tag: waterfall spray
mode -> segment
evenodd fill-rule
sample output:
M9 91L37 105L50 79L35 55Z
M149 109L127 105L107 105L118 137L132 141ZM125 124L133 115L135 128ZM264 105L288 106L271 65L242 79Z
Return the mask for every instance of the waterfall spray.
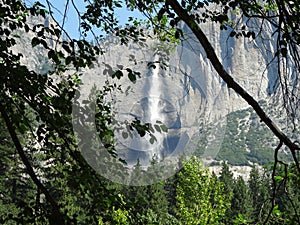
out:
M158 59L158 55L154 55L154 64L155 68L151 68L151 73L149 79L148 102L147 110L146 115L146 119L153 125L157 123L157 121L164 122L164 116L162 112L163 111L162 92L162 83L161 79L159 75L160 70L159 63L157 63ZM156 141L155 141L149 149L150 150L149 155L150 160L155 156L157 157L157 161L161 159L161 151L163 150L163 146L164 134L163 134L159 132L155 132Z

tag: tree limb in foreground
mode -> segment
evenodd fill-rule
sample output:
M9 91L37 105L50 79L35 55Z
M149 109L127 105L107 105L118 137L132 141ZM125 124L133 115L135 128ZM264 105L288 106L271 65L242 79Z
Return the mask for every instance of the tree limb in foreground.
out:
M51 218L53 217L53 222L60 224L65 224L64 221L64 217L62 213L61 213L58 205L44 185L41 182L38 178L33 169L24 151L10 119L2 103L0 101L0 113L2 116L4 120L10 135L19 155L20 156L22 161L25 166L28 173L31 178L40 191L44 194L47 200L50 204L51 205L53 210L53 214Z

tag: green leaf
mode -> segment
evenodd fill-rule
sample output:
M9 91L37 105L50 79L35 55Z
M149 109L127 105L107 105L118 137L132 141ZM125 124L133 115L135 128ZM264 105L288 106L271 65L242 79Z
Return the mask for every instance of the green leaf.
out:
M276 176L275 177L276 182L277 181L281 181L283 179L282 176L278 175Z
M136 83L136 75L134 73L130 72L128 74L128 78L129 78L131 82Z
M155 136L151 136L150 141L149 139L150 144L154 144L154 143L156 140Z
M44 47L45 48L47 49L48 47L47 42L44 40L40 40L40 42Z
M161 132L161 130L159 125L155 124L154 126L155 130L159 132L160 134Z
M55 51L51 49L48 53L48 57L49 59L53 59L54 62L58 64L60 62L58 57Z
M117 65L117 67L121 70L125 67L122 65Z
M231 31L230 33L230 37L234 37L236 34L236 32L235 31Z
M69 65L73 60L74 59L70 56L68 56L65 60L66 65Z
M122 132L122 137L125 139L129 138L128 137L128 133L126 132Z
M38 1L34 3L34 6L44 8L46 7Z
M165 9L163 8L161 8L157 16L158 21L160 21L162 18L165 12Z
M20 132L23 134L25 133L27 129L25 125L23 124L22 123L19 127Z
M117 77L115 78L119 79L122 77L123 77L123 72L120 70L116 71L116 72L112 74L112 78L113 78Z
M40 44L40 40L38 38L34 37L31 42L32 47L34 47Z
M127 164L126 160L125 160L121 158L117 159L122 163L126 165L127 165Z
M168 132L168 130L167 126L163 124L163 125L160 126L161 130L164 132Z
M62 46L64 49L65 50L69 53L71 53L72 52L68 45L64 44Z

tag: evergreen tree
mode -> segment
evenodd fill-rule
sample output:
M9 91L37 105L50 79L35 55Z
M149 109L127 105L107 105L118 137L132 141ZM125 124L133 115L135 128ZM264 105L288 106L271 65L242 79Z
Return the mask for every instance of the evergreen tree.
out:
M251 208L252 208L251 212L250 219L253 223L257 223L262 221L263 219L267 214L269 210L269 206L266 202L270 200L270 181L268 177L264 174L260 174L264 171L260 171L257 167L253 167L250 173L249 182L248 180L249 188L249 193L251 204Z
M226 194L230 195L232 193L233 189L233 182L234 184L233 174L230 170L230 169L227 163L225 162L223 162L222 165L222 167L219 179L223 184L224 182L224 190Z
M125 197L126 205L130 206L130 212L136 216L131 220L132 224L142 224L140 225L149 224L176 224L176 218L170 214L168 209L169 205L167 198L167 193L165 189L165 183L166 182L162 181L157 183L147 185L139 186L123 186L123 192ZM135 179L134 184L145 184L146 181L151 182L151 177L153 180L154 176L159 176L157 169L157 162L154 158L149 166L145 172L141 167L139 162L139 160L134 168L132 175L133 179Z
M287 224L300 224L300 184L298 183L299 179L292 171L294 169L290 169L288 174L285 173L288 171L285 167L289 165L280 165L277 169L274 179L276 183L276 195L274 200L276 209L280 217L281 221ZM277 218L278 220L278 215Z
M219 179L224 185L224 193L225 193L227 197L231 198L231 197L233 193L234 184L233 173L231 172L229 167L227 163L223 161L222 166L222 167ZM226 224L229 224L232 219L234 216L234 215L232 211L232 206L231 207L226 210L226 215L223 219L222 221ZM232 202L231 201L231 206L232 204ZM233 202L233 199L232 200Z
M248 186L246 184L244 180L240 175L238 178L234 180L233 193L233 197L231 203L231 205L232 219L237 218L239 214L243 215L243 219L244 217L247 221L248 220L250 216L251 206L250 202L251 203L250 199Z
M40 208L33 207L35 202L40 195L39 191L29 177L28 177L17 152L12 142L8 132L5 128L5 124L0 116L0 188L0 224L33 224L36 220L41 222L44 220L44 216L47 212L47 205L41 203Z

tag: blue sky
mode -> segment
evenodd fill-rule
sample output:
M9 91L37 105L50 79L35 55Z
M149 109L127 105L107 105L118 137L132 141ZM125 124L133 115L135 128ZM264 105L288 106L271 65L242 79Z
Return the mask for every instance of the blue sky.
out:
M67 18L65 22L65 28L68 32L71 37L74 38L79 38L79 34L78 30L79 24L77 15L76 11L72 5L70 0L70 1L67 13ZM63 20L63 15L65 8L65 7L67 0L50 0L50 1L53 6L53 11L55 19L61 24ZM142 17L140 13L136 11L132 12L129 12L125 9L120 9L118 10L117 11L117 16L121 22L122 23L119 24L124 25L129 15L132 16L140 18ZM81 12L85 10L85 4L83 0L74 0L74 2L79 10ZM46 1L45 0L41 0L39 1L47 7ZM28 1L26 2L30 2L32 1Z

